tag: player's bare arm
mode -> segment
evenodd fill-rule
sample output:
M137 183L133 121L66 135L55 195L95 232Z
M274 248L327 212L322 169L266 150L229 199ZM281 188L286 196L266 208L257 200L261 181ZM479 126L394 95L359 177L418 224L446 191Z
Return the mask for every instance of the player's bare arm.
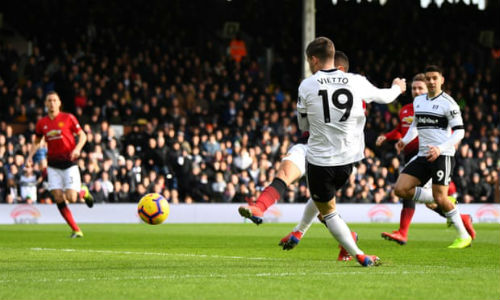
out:
M32 146L27 157L26 162L27 165L32 165L33 163L32 159L34 155L40 147L43 137L40 137L36 136Z
M396 148L398 154L403 150L406 145L418 136L418 132L416 124L414 119L407 132L405 136L395 144L395 148Z
M397 150L397 154L400 154L402 150L403 150L406 145L402 140L399 140L395 145L395 149Z
M71 154L71 159L72 161L77 160L81 153L81 150L85 144L87 140L87 137L84 131L82 130L80 130L78 134L78 142Z
M383 135L381 135L377 137L376 142L376 146L381 146L386 139L387 138Z
M439 148L440 147L429 145L428 148L429 149L428 152L427 158L429 162L432 162L436 160L439 156L441 152Z

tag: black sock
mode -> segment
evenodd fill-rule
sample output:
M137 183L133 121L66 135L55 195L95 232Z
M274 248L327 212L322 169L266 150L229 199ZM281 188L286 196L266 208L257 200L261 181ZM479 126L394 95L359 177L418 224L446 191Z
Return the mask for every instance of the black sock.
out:
M442 210L438 205L437 207L433 209L434 211L444 218L447 218L443 211Z
M403 208L408 208L415 209L415 201L412 199L403 199Z
M281 199L287 188L286 183L282 180L281 179L276 177L276 179L275 177L270 185L271 186L277 190L280 196Z

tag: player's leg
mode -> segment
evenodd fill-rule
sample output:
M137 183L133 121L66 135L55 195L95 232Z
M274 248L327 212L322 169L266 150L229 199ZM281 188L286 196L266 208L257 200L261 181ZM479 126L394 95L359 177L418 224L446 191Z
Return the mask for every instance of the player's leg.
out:
M445 214L444 213L441 209L437 204L438 203L432 202L434 203L425 203L425 206L429 209L435 212L441 216L445 218L446 218Z
M285 159L284 157L275 177L270 185L264 189L256 201L254 205L239 206L239 211L240 215L251 220L258 225L262 223L262 218L263 214L268 208L281 199L287 188L291 183L303 176L305 172L305 157L307 149L307 146L302 144L298 144L291 147Z
M311 197L306 204L304 210L302 218L300 221L291 232L280 240L279 245L285 250L290 250L296 247L300 241L312 224L316 216L326 227L326 222L324 221L315 204ZM352 258L345 248L339 245L340 251L337 260L342 261L348 261L352 259ZM358 237L357 232L350 232L355 242L357 243Z
M447 191L448 193L448 186L436 184L433 184L433 193L436 200L437 204L441 207L449 221L453 224L458 234L458 238L454 242L449 248L463 248L467 247L471 245L472 238L465 227L463 220L460 214L457 206L456 206L448 200Z
M458 233L458 237L449 248L457 248L459 249L467 247L471 245L472 238L467 231L461 218L458 207L456 206L448 200L448 185L454 165L454 158L449 156L439 156L432 164L432 169L431 169L433 181L432 192L433 190L433 196L436 202L444 212L446 216L453 224Z
M472 223L472 217L468 214L460 214L460 217L467 231L472 238L473 239L475 239L476 233ZM435 212L444 218L447 219L447 226L449 227L453 224L450 219L447 218L442 208L435 202L427 202L429 203L425 203L426 207ZM447 199L453 204L455 205L457 204L457 200L455 197L448 195ZM428 188L428 187L432 188L432 180L429 180L425 186L424 187L424 188Z
M397 196L403 198L403 207L401 211L400 220L400 225L399 229L391 233L387 232L383 232L381 235L384 239L395 241L401 245L405 245L407 243L409 227L414 214L415 208L415 201L413 200L413 196L415 193L416 188L420 185L421 180L412 175L406 173L402 173L398 178L395 187L395 192Z
M79 195L80 199L83 199L88 207L91 208L93 207L94 203L94 199L88 188L85 184L82 183L80 188Z
M475 239L476 234L475 230L473 226L472 219L471 215L467 214L460 214L460 217L467 231L473 240ZM426 207L434 211L444 218L447 219L447 226L449 227L453 224L450 219L447 218L444 212L438 204L434 202L435 203L426 203ZM448 196L448 200L456 206L457 204L457 200L456 198L452 196Z
M417 199L403 198L403 208L401 212L400 221L400 227L398 231L405 239L407 242L409 227L415 211L415 200L419 200ZM428 197L432 194L431 184L431 180L426 181L428 182L420 189L424 192L420 192L417 196L421 198ZM411 183L413 184L417 182Z
M435 201L431 202L429 202L425 203L425 206L431 210L432 210L444 218L446 218L446 217L444 213L440 207L439 207ZM431 188L432 190L432 180L429 180L424 186L424 188ZM456 199L454 197L450 197L448 198L452 203L456 203Z
M434 199L446 216L453 224L458 234L458 238L448 247L451 248L461 249L471 246L472 238L466 230L458 208L456 205L448 200L448 186L455 162L454 158L450 156L441 155L432 164L431 173L432 171L432 192Z
M271 206L275 203L280 200L289 185L301 177L302 177L305 171L305 155L302 156L302 161L292 160L287 158L283 159L277 172L276 176L268 187L265 188L256 201L255 205L264 212Z
M337 259L339 261L348 261L352 260L352 257L346 249L341 245L339 245L339 249L340 249ZM352 231L351 234L352 237L355 243L357 244L358 240L358 235L357 233Z
M66 204L65 195L63 191L64 185L64 171L59 169L48 167L47 171L48 173L48 177L49 189L60 212L63 217L67 223L71 228L73 232L72 237L74 233L82 232L74 220L71 212Z
M436 202L431 202L433 203L425 203L425 206L429 209L435 212L441 216L446 219L446 216L444 212L441 208ZM457 201L455 197L449 196L448 195L448 200L454 204L456 204ZM452 225L450 221L448 219L448 227Z
M409 227L415 211L415 201L409 198L402 198L403 206L400 215L400 226L398 230L391 233L384 232L382 235L384 238L391 239L391 234L396 235L401 235L399 241L400 245L404 245L406 243L408 234ZM405 164L407 165L415 159L417 158L417 151L413 151L410 153L405 153L406 158L409 163ZM411 184L416 184L416 181L413 183ZM399 236L392 236L397 238ZM428 187L430 188L430 184Z
M302 237L310 227L313 222L313 220L317 217L319 212L313 200L309 199L305 206L302 218L292 231L286 236L280 240L279 246L283 246L283 250L290 250L294 248L299 242Z
M380 260L377 256L371 255L365 255L364 253L357 245L355 237L345 222L340 216L336 210L335 203L335 197L332 200L326 203L315 201L315 203L323 216L326 223L326 226L332 235L347 252L354 257L356 257L359 263L364 266L380 265Z
M66 197L69 202L74 203L78 201L78 199L83 199L89 208L93 207L94 201L93 197L86 186L81 183L81 179L80 172L78 166L72 166L64 170L64 181L65 191Z
M341 187L346 181L352 171L352 165L335 167L322 167L309 164L307 174L310 189L314 202L323 218L329 231L332 235L352 256L357 258L359 263L364 266L377 265L380 261L378 257L374 256L366 255L358 247L352 236L351 231L347 225L337 212L336 208L335 195L336 189Z

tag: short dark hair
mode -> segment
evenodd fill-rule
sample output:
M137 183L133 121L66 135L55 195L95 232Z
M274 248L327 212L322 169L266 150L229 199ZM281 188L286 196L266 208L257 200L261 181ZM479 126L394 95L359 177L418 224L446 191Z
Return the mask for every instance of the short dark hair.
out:
M417 74L413 77L412 82L419 81L425 82L425 74L423 73L419 73Z
M335 48L333 42L329 39L325 37L318 37L309 43L306 49L306 54L309 59L314 56L318 58L320 62L324 62L329 59L333 59L335 54Z
M335 63L335 65L340 65L344 67L346 73L347 71L348 73L349 65L349 60L346 54L342 51L338 50L339 51L335 51L334 59Z
M431 72L437 72L441 74L442 75L443 73L442 68L438 67L440 66L434 65L429 65L425 67L424 72L424 73Z
M45 99L46 99L51 95L55 95L60 98L59 94L55 91L54 90L50 90L52 91L47 92Z

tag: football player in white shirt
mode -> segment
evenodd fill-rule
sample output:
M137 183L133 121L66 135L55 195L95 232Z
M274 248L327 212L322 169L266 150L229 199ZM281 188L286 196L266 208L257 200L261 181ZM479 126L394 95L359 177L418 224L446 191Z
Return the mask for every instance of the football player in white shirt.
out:
M308 149L306 157L307 163L307 178L312 198L333 237L363 266L379 265L380 260L377 256L364 254L357 246L346 223L341 218L336 210L335 197L336 190L342 187L345 183L352 171L354 163L364 158L364 126L366 120L363 107L363 102L389 103L406 90L406 82L398 78L394 79L392 87L388 89L379 89L375 87L363 76L343 72L334 68L334 46L332 41L324 37L318 37L307 46L306 51L307 59L313 75L303 80L299 87L299 96L297 105L299 126L302 131L309 131Z
M465 228L457 207L448 200L448 186L454 165L455 145L459 143L464 136L464 128L459 106L450 96L442 91L444 80L441 69L436 66L428 66L425 70L425 79L428 90L428 94L417 96L413 102L415 116L411 126L403 139L396 144L398 151L403 149L405 145L418 136L419 140L419 151L417 155L403 170L396 183L395 192L398 197L422 202L435 201L445 213L446 217L452 222L458 232L458 236L448 248L462 249L471 246L472 238ZM432 190L421 188L420 184L427 182L432 177Z
M305 131L301 142L294 145L288 150L286 155L282 160L276 176L271 184L265 188L256 201L255 205L246 205L239 207L239 214L248 219L258 225L263 222L263 213L271 206L280 200L285 192L287 187L292 183L304 176L306 166L307 140L309 133ZM290 250L294 248L311 225L319 212L312 199L309 199L305 206L302 219L297 225L292 232L280 240L279 245L283 247L283 250ZM344 72L348 72L349 66L349 60L346 54L341 51L336 51L334 59L335 67ZM351 260L351 257L341 245L338 260L343 261ZM353 238L357 240L357 234L353 232Z
M409 227L415 211L415 201L412 199L403 199L403 207L401 211L400 224L399 229L391 232L384 232L380 235L387 240L398 242L401 245L405 245L408 240L408 235ZM387 139L401 139L409 129L414 118L413 101L401 108L399 115L400 119L400 124L396 129L385 135L381 135L377 138L376 145L379 146ZM412 78L411 91L413 100L420 95L427 94L428 92L425 80L425 74L419 73ZM418 154L418 137L405 146L404 151L405 161L409 162L412 158ZM474 240L475 232L472 222L471 216L467 214L462 214L461 217L465 227ZM446 217L439 206L433 200L428 199L432 201L425 203L427 207L445 218ZM433 181L429 180L423 187L425 189L431 189ZM448 195L449 200L455 203L457 199Z

